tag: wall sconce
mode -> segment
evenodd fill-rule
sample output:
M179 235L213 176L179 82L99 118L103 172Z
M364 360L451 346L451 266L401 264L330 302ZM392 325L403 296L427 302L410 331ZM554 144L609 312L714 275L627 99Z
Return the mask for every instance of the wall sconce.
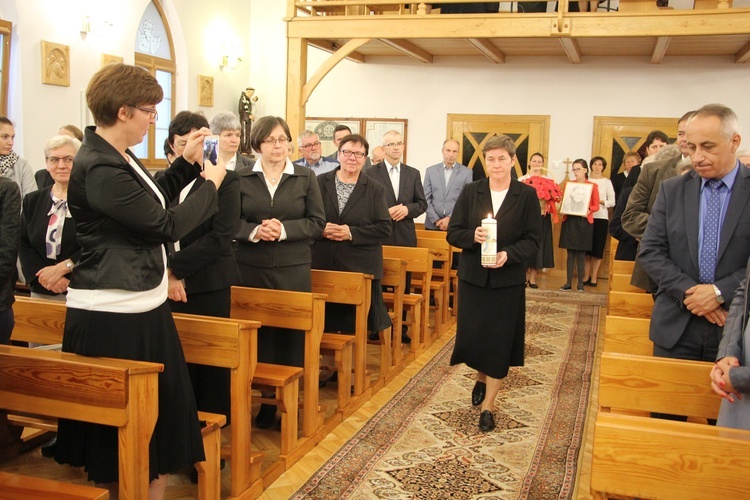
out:
M91 31L91 24L89 16L85 16L82 20L80 30L80 34L82 38L84 40Z
M220 67L222 69L227 68L233 71L242 60L242 59L236 55L224 55L221 62Z

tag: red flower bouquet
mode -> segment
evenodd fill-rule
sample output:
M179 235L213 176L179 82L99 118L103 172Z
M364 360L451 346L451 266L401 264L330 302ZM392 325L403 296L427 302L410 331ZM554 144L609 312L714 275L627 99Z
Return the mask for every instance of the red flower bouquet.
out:
M562 199L562 192L558 184L551 179L540 176L532 176L522 181L536 189L538 199L540 200L542 215L551 214L554 222L558 222L556 203Z

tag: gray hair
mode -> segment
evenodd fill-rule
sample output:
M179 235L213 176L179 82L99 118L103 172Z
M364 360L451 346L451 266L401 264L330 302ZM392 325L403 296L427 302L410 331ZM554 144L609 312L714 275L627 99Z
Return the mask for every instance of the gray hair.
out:
M304 139L312 136L316 136L318 135L314 132L308 129L306 129L298 138L298 146L301 147Z
M69 136L65 135L57 135L45 141L44 150L45 158L48 157L49 152L56 149L67 146L72 148L77 153L82 144L79 140L74 137Z
M694 112L689 119L688 123L698 117L708 117L713 116L719 118L721 122L721 133L725 138L730 139L736 134L740 134L739 120L735 112L730 108L721 104L707 104Z
M674 158L682 155L679 148L676 144L672 144L664 147L654 156L654 161L670 159Z
M402 133L397 130L393 129L384 133L382 137L382 145L385 146L390 142L390 137L399 136L403 138L403 137Z
M231 130L233 131L241 129L241 125L238 117L233 112L220 112L211 119L210 124L211 134L218 135L227 130Z

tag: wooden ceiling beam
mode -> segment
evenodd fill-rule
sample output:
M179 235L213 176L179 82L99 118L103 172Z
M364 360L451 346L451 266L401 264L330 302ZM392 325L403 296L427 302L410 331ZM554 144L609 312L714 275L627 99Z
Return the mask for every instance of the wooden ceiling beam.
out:
M505 54L492 44L490 40L486 39L468 38L467 41L490 60L495 63L505 63Z
M581 64L581 53L576 40L568 37L560 37L560 42L570 62L574 64Z
M380 41L388 45L410 57L424 63L431 64L433 61L433 55L406 40L400 39L385 39L381 38Z
M327 40L312 39L308 40L308 44L319 49L332 54L339 48L341 48L332 42ZM365 56L358 52L353 52L345 58L351 61L359 63L365 63Z
M652 53L651 64L660 64L662 61L665 55L671 39L671 37L658 37Z
M735 56L735 63L744 63L750 60L750 42L737 52Z

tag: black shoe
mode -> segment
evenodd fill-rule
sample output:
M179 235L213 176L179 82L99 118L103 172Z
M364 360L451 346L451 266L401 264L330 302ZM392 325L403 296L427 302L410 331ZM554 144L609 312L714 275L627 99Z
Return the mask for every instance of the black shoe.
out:
M594 283L589 280L590 281L586 284L587 283L583 283L587 286L592 287L596 287L598 283Z
M538 284L534 283L530 283L528 284L529 288L536 289L538 289Z
M267 429L272 427L276 418L276 406L266 404L262 404L255 420L255 427L262 429Z
M484 401L486 392L486 383L477 381L472 391L472 406L478 406Z
M485 410L481 412L479 422L479 430L483 432L488 432L494 429L496 426L494 419L493 413L489 410Z
M585 290L584 285L578 285L577 288L577 292L585 292Z
M411 344L412 341L410 337L404 333L402 333L402 340L401 338L402 344Z
M330 376L324 379L319 379L319 388L324 388L329 382L333 383L337 382L337 373L335 370Z
M41 447L41 453L43 457L50 458L54 458L56 451L56 436L43 445Z
M571 285L566 283L562 286L561 286L559 290L562 291L569 291L572 289Z

